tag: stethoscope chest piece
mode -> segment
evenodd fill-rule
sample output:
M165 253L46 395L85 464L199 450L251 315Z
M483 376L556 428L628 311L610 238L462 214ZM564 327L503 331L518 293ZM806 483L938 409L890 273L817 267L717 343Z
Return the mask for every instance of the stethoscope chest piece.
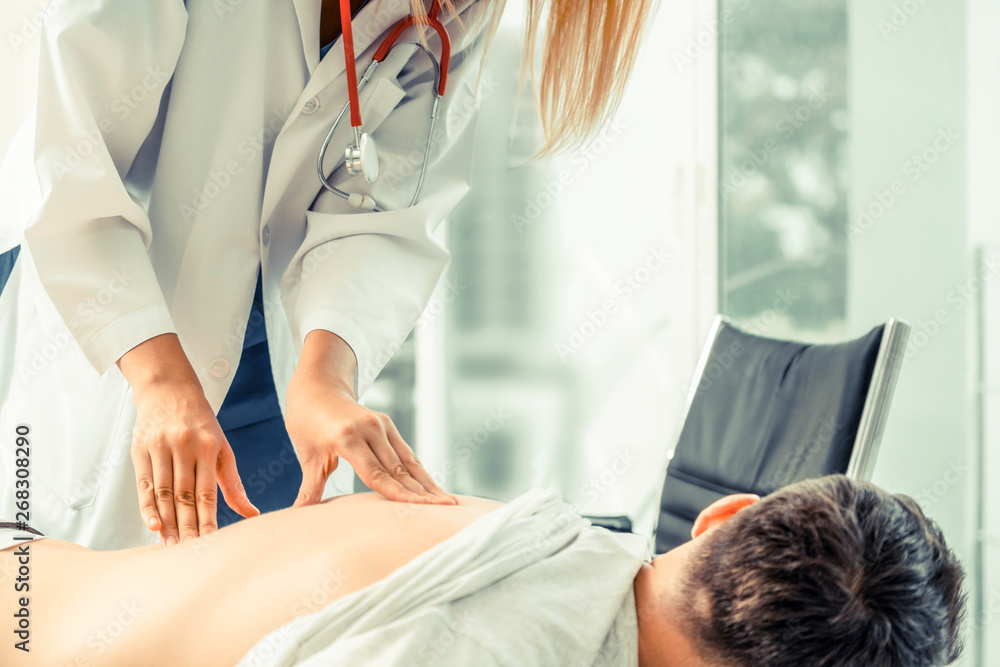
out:
M379 164L375 142L369 133L362 133L354 144L348 146L345 150L345 162L348 172L351 176L362 175L367 183L375 183L379 170Z

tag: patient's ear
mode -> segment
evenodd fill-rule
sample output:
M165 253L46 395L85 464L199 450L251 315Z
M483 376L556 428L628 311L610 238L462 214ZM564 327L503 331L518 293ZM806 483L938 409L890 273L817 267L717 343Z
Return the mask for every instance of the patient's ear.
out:
M692 529L692 538L696 538L703 534L710 529L722 523L732 517L738 511L759 501L760 497L754 494L732 494L724 497L713 503L702 511L697 518Z

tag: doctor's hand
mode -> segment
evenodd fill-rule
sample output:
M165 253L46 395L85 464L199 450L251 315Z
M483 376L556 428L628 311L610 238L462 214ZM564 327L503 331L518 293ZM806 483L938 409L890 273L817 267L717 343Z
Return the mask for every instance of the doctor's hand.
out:
M249 501L237 470L234 454L175 334L166 334L150 339L129 351L119 361L120 368L132 387L137 414L131 450L132 461L135 469L140 510L144 523L150 530L158 531L165 546L217 530L217 482L227 504L241 516L250 517L260 513Z
M327 331L316 330L308 333L297 368L288 386L286 405L286 427L302 464L303 482L294 506L315 504L321 500L326 480L336 468L341 456L350 463L362 481L371 489L394 501L435 504L457 504L457 498L443 491L424 468L401 436L389 417L360 405L353 394L354 353L341 338Z

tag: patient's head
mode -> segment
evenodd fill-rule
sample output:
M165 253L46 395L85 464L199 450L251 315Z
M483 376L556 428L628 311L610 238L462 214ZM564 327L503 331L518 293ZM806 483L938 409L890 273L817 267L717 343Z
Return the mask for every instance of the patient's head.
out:
M673 572L661 586L660 605L673 611L690 651L685 664L742 667L843 667L854 666L917 667L951 663L961 650L959 633L964 608L963 571L938 529L910 497L888 493L871 484L853 481L843 476L832 476L791 485L759 501L753 496L730 496L703 512L695 526L696 539L664 556Z

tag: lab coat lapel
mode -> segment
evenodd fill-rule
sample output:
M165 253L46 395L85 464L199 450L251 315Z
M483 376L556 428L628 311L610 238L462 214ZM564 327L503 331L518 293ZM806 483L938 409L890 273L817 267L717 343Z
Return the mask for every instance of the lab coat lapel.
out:
M299 5L316 5L305 10L312 13L314 23L303 28L303 40L309 54L313 55L315 60L307 62L318 62L318 66L310 65L311 76L302 95L302 102L316 95L345 71L342 37L338 37L330 51L322 61L318 61L320 8L322 0L295 0L301 27L303 12L298 9ZM354 42L355 58L366 52L372 44L401 19L409 14L410 4L408 0L370 0L356 15L352 24ZM369 63L366 59L357 64L357 74L359 81ZM311 34L311 43L306 37Z
M293 0L300 30L303 50L308 69L311 75L315 71L319 62L319 28L322 0Z

